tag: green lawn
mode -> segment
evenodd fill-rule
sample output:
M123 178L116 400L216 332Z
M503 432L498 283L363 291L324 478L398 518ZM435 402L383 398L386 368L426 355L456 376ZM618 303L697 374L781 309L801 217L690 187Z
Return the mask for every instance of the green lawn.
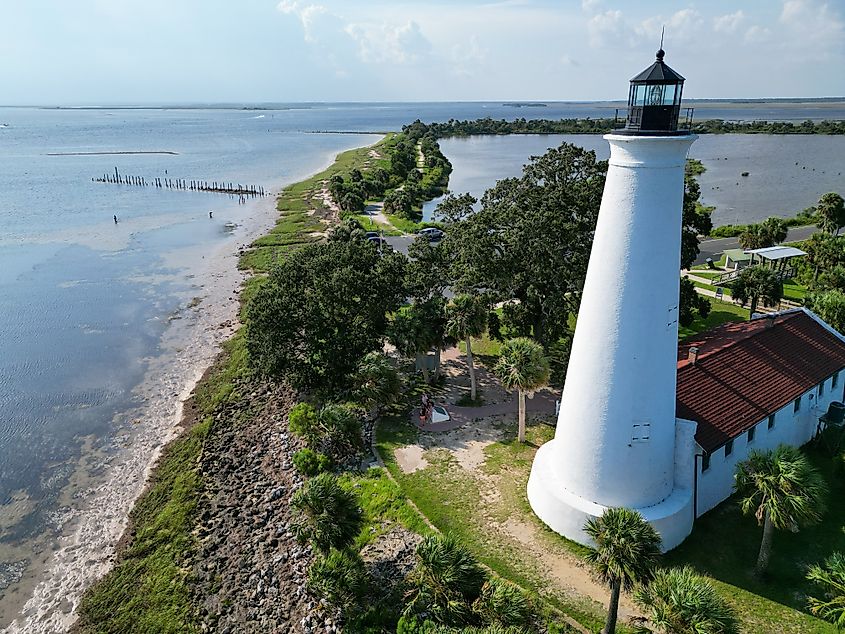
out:
M713 298L707 298L711 304L711 309L710 313L706 319L697 319L689 326L679 328L679 338L683 339L691 335L696 334L728 322L745 321L749 319L749 311L742 307L729 301L720 301Z
M397 464L394 453L396 448L416 442L417 432L407 421L407 416L397 416L383 421L377 429L377 445L388 469L401 486L403 491L440 531L453 533L490 569L534 593L550 606L565 613L593 631L599 631L603 622L603 607L587 598L573 597L551 587L546 577L550 572L522 543L501 528L504 523L514 519L527 524L545 551L584 552L575 544L569 543L547 529L531 512L525 493L525 487L536 447L553 437L553 428L546 425L530 425L527 431L528 443L522 444L515 441L515 425L509 422L502 427L503 439L483 449L487 460L476 478L457 462L448 450L436 448L425 453L428 466L412 473L404 473ZM623 634L629 630L621 626L617 631Z
M802 529L799 533L776 532L768 578L763 581L756 580L751 573L758 553L762 529L758 527L755 518L741 515L736 500L732 498L699 519L691 536L678 548L667 555L667 563L673 565L689 564L718 581L718 587L740 611L748 625L747 632L781 632L834 633L836 628L805 613L808 593L814 592L814 588L805 579L807 567L822 560L834 550L845 551L845 503L845 474L834 474L832 458L811 450L810 459L823 473L830 487L827 513L821 525Z

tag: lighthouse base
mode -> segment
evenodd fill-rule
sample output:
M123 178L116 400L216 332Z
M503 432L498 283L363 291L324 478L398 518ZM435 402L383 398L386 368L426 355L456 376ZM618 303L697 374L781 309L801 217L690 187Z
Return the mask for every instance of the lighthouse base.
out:
M554 531L574 541L587 545L595 545L584 531L584 526L589 519L600 517L608 507L593 502L571 492L557 474L554 466L558 458L554 446L560 440L554 439L541 446L535 457L527 488L528 499L535 514ZM691 487L685 488L676 486L668 497L654 505L636 509L661 535L663 552L671 550L680 544L691 532L694 518L693 491Z

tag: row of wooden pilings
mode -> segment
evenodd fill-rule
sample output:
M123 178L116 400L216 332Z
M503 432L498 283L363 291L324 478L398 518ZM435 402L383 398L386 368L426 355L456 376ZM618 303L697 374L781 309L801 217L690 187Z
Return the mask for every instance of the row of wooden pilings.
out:
M149 180L141 176L125 175L120 173L116 166L113 175L106 173L102 177L92 178L92 181L97 182L146 187L153 187L179 190L211 192L242 196L262 196L266 195L264 188L260 186L220 182L165 178L157 177Z

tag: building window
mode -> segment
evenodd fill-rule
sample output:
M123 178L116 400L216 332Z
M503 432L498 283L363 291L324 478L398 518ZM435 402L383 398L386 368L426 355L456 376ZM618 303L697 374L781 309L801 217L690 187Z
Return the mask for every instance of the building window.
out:
M825 389L825 381L823 380L819 385L818 394L819 398L820 398L824 395Z
M756 427L752 427L748 430L747 435L747 443L749 444L753 442L755 435L755 433Z
M725 457L729 457L732 453L733 447L733 440L729 440L725 445L724 450L725 448Z
M775 414L769 415L767 425L769 430L773 428L775 424L775 415L773 415Z
M702 469L701 467L702 472L709 470L710 466L710 455L708 452L704 452L702 456Z
M802 397L799 396L799 397L795 399L793 406L793 412L796 413L801 409L801 403Z
M831 387L832 389L837 387L839 375L839 372L837 372L832 376L832 380Z

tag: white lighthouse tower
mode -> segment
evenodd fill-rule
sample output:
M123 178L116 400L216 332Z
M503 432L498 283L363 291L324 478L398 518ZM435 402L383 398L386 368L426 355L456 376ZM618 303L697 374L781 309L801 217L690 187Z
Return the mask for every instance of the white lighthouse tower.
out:
M678 121L684 79L664 63L661 49L654 64L631 80L626 127L604 137L610 143L611 155L554 439L541 446L535 458L528 484L528 498L535 513L554 531L583 544L590 541L583 529L585 522L610 507L636 508L662 535L664 550L676 547L692 530L693 514L694 423L675 418L680 255L685 158L696 136Z

